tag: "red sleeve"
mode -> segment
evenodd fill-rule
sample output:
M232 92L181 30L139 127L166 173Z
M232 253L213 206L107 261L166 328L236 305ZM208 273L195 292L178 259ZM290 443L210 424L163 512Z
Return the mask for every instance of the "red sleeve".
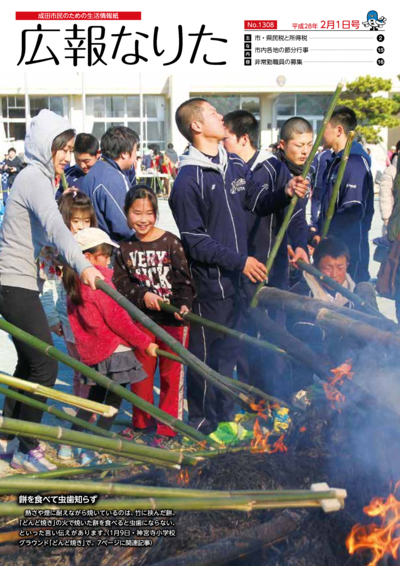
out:
M151 339L136 326L126 311L120 306L110 297L101 291L96 291L94 298L96 305L101 313L107 326L117 335L133 347L144 351L152 341ZM106 279L106 283L115 288L111 281Z

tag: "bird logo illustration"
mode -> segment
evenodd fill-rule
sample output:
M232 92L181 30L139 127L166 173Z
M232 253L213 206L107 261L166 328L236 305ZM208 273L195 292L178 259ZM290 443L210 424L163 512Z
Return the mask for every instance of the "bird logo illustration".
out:
M384 17L378 18L378 14L377 11L372 10L368 12L367 17L367 21L361 23L366 27L370 27L370 31L378 31L386 24L387 18Z

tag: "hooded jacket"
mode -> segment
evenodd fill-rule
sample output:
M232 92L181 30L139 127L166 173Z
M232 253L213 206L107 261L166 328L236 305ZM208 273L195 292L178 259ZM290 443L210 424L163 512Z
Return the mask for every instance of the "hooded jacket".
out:
M308 199L299 199L288 227L287 233L279 249L278 254L269 278L269 285L284 289L288 288L289 272L289 266L287 250L287 245L290 241L293 248L301 247L307 251L307 240L308 228L305 218L305 205ZM281 209L265 217L256 216L252 214L248 214L249 243L249 255L256 257L261 263L266 263L284 218L285 210ZM248 164L252 172L254 181L260 185L269 184L269 189L273 192L277 190L276 182L279 177L286 184L292 176L287 166L271 153L262 149L255 154ZM271 177L274 183L270 183Z
M124 209L126 195L134 179L135 175L134 169L130 171L129 175L124 173L113 159L102 157L90 170L85 177L81 185L81 191L85 193L92 201L93 206L95 210L99 228L106 232L116 242L133 235L133 231L128 227Z
M209 158L191 145L188 153L180 157L179 171L171 192L169 203L180 232L182 242L188 257L189 266L194 282L199 302L218 300L231 296L237 292L240 274L244 268L248 255L248 234L246 210L258 214L267 215L286 206L289 201L284 189L289 178L282 168L275 181L271 174L262 187L254 182L244 163L238 156L226 153L223 147L219 145L218 164L214 158ZM276 187L274 191L269 190L270 185Z
M55 199L55 173L51 149L53 140L63 132L71 128L67 121L49 110L43 110L33 119L25 141L25 152L27 167L19 173L14 183L8 199L6 211L0 233L0 279L2 285L24 288L37 291L41 290L43 282L39 278L38 260L42 247L49 243L53 244L69 265L79 273L92 265L85 258L73 236L65 224L59 211Z
M349 158L341 184L329 233L345 242L349 249L351 259L350 272L356 283L369 280L368 266L369 258L368 236L374 211L374 202L373 181L370 166L371 162L369 156L364 150L361 144L357 142L352 145ZM333 189L337 176L343 151L333 155L326 168L324 179L324 193L322 197L320 215L318 221L318 230L321 234L325 222Z

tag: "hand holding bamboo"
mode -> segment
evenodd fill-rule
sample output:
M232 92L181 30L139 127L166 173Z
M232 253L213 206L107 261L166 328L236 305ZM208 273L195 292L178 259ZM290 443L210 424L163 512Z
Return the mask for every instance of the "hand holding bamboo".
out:
M330 104L326 113L320 130L317 136L312 149L309 155L301 175L305 180L307 176L313 160L321 143L326 126L329 121L334 110L342 90L346 83L342 80L337 86L336 90L331 100ZM276 238L272 249L269 255L266 265L268 275L270 274L273 264L286 232L298 200L298 196L294 195L291 200L280 229ZM256 308L258 302L257 295L260 290L264 285L264 282L259 284L250 305L252 308Z
M329 231L330 226L335 210L336 202L338 198L340 188L348 161L351 149L355 134L355 131L350 131L343 153L340 164L336 180L333 189L326 218L321 235L322 239L326 237Z

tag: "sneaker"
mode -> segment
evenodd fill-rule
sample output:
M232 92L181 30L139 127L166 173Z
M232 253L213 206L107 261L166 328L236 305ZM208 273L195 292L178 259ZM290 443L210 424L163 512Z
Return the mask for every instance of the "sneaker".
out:
M11 456L18 450L19 441L16 437L11 440L6 440L0 439L0 458Z
M16 451L11 462L11 467L15 469L24 470L30 472L43 472L56 470L57 466L47 460L42 449L39 445L38 448L30 450L27 454L25 454L19 451Z
M67 445L60 445L58 452L58 458L64 460L68 460L73 459L74 456L72 447Z

